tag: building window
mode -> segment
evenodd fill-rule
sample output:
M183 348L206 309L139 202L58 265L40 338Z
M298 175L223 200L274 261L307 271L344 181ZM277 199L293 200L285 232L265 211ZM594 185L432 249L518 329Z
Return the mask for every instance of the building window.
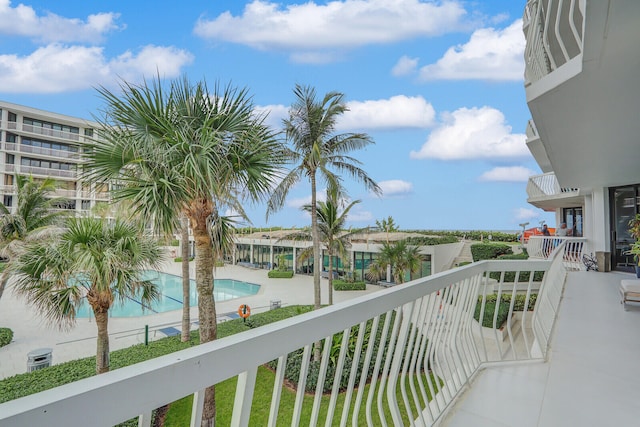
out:
M84 210L89 210L91 205L91 201L89 200L82 200L81 203L81 209Z
M12 133L7 132L6 135L6 142L16 143L16 135Z
M17 117L15 113L9 112L8 115L8 121L11 122L15 122L17 121Z
M12 154L6 154L6 159L5 163L8 164L14 164L15 162L15 156Z
M5 195L4 198L3 202L6 207L11 207L12 205L12 200L13 196L9 195Z
M89 128L85 128L87 129L84 129L84 132L85 136L89 137L93 137L93 129Z

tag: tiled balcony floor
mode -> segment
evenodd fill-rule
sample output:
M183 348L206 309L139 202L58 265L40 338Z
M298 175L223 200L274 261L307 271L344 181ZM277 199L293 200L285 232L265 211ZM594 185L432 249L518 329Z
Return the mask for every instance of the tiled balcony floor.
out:
M442 425L449 426L499 427L510 426L516 427L537 426L541 427L592 426L640 426L640 351L640 305L629 305L626 312L621 306L618 288L620 280L634 278L632 274L618 273L573 272L569 274L551 344L551 350L548 362L486 369L478 375L472 386L460 399Z

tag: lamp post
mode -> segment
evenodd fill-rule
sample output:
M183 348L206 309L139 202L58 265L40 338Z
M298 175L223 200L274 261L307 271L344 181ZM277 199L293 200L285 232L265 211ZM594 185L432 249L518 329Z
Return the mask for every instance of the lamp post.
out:
M522 227L521 242L521 248L524 249L524 238L525 228L528 224L529 226L529 222L527 222L519 224L520 227Z

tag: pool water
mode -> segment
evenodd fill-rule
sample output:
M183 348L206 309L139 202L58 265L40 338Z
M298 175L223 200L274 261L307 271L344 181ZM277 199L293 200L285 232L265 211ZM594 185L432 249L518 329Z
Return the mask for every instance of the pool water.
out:
M176 310L181 310L183 306L182 299L182 277L166 273L154 271L146 271L143 275L144 280L149 280L156 284L161 297L149 307L144 308L137 297L127 298L123 304L116 299L110 311L110 317L133 317L166 312ZM261 286L259 285L231 279L214 279L214 299L218 302L257 294ZM92 317L93 313L87 303L83 301L77 313L78 318ZM198 297L194 280L191 280L190 293L190 306L196 306L198 302Z

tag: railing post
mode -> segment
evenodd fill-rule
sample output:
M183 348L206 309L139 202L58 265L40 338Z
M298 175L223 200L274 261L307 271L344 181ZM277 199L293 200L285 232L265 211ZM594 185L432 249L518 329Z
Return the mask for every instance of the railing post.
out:
M140 415L138 421L138 427L150 427L151 425L152 415L152 411L148 411Z
M257 370L255 366L250 369L238 375L234 404L231 423L232 426L248 426L256 380Z
M200 427L201 425L203 413L204 401L205 393L206 389L198 391L193 394L193 398L192 413L190 427Z

